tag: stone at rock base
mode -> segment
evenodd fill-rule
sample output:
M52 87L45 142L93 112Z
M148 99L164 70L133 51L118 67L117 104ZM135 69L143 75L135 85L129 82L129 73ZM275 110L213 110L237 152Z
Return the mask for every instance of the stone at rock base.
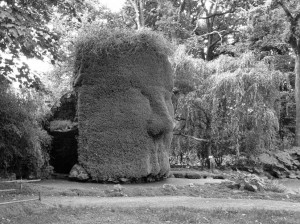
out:
M277 178L281 179L284 178L281 173L280 171L276 170L272 170L272 175Z
M171 184L164 184L163 187L163 189L167 190L176 191L177 189L177 187L175 185Z
M117 184L113 186L114 191L118 191L121 192L124 188L122 185L118 184Z
M231 189L238 189L236 190L240 189L241 185L241 184L233 182L228 182L227 187Z
M292 156L295 156L299 158L300 156L300 147L293 147L293 148L288 150Z
M156 180L156 178L152 176L148 176L146 179L146 182L155 182Z
M131 181L127 178L120 178L120 182L125 183L127 183Z
M300 157L300 155L298 158L298 152L296 152L292 149L293 150L286 150L276 153L264 153L259 156L259 160L262 165L265 172L271 174L273 177L278 178L289 178L292 172L291 170L293 170L297 169Z
M256 192L258 191L258 187L255 185L249 183L245 183L244 188L244 189L249 191Z
M275 156L278 160L279 161L287 168L290 169L292 169L293 165L293 159L288 152L284 151L285 152L280 152L275 154Z
M186 178L189 179L201 179L202 177L200 174L191 172L187 172L186 174Z
M186 174L185 172L179 172L175 171L177 172L170 172L170 174L171 174L176 178L185 178Z
M189 183L188 186L191 187L195 187L194 183Z
M253 169L253 173L257 174L258 175L262 175L264 172L262 168L260 168L254 167Z
M297 176L295 174L291 173L288 177L288 178L293 179L297 179Z
M69 176L70 179L74 180L83 181L87 181L89 178L89 176L85 169L81 166L77 164L75 164L71 170Z
M225 179L224 175L215 175L211 177L214 179Z
M298 195L296 194L298 193L293 190L289 189L285 192L288 194L294 195Z
M295 169L300 168L300 162L299 161L295 159L294 161L293 159L293 164L295 167Z
M172 174L169 174L168 178L174 178L176 177Z
M263 191L265 187L265 186L266 185L261 182L257 182L256 184L256 188L257 187L259 191Z
M116 183L117 184L121 181L118 179L109 178L108 177L107 182L112 183Z

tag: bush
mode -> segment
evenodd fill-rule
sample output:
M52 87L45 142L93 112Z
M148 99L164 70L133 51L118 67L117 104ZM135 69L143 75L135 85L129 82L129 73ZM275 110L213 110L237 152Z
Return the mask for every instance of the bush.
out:
M18 96L10 91L8 87L0 86L0 96L1 94L0 103L0 168L6 172L12 172L16 173L18 177L22 176L27 177L31 175L38 176L40 175L41 170L48 166L49 157L47 151L49 147L51 139L45 130L42 129L41 124L37 121L41 121L40 116L37 115L37 105L27 97L22 96Z

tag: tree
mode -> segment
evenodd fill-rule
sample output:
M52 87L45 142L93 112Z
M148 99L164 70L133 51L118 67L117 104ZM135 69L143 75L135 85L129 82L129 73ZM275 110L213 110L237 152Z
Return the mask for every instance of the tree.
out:
M100 4L98 0L86 0L72 6L76 12L76 16L57 9L56 13L51 16L51 20L47 23L51 26L53 31L60 37L56 44L58 44L57 53L60 59L56 61L54 68L47 77L52 85L50 88L53 98L57 100L66 92L70 91L72 79L74 75L74 48L76 39L79 33L89 25L94 24L94 27L105 27L114 28L118 27L120 28L126 26L122 15L116 13L112 13L108 8Z
M28 65L20 60L22 56L29 58L43 59L48 58L53 64L59 59L58 48L58 43L59 37L52 29L47 26L55 10L59 10L71 15L76 16L76 12L73 7L74 3L82 2L79 0L66 0L62 1L58 0L45 1L41 0L30 1L24 0L2 0L0 3L0 48L1 52L0 59L0 75L8 80L17 81L23 86L28 87L39 87L40 81L36 76L31 77ZM14 78L13 74L17 74Z
M299 8L300 10L300 5L299 1L295 0L288 1L284 0L275 0L271 2L273 7L280 7L283 11L286 17L285 25L283 26L287 29L285 31L281 30L278 32L283 32L285 41L287 42L292 49L295 55L295 74L296 78L295 83L295 90L296 112L296 122L295 145L300 147L300 15Z
M196 148L198 155L207 156L211 152L220 162L223 155L230 154L235 154L239 159L239 155L253 156L264 151L270 151L278 149L280 145L278 132L279 124L279 108L277 103L280 98L279 86L285 76L281 72L277 71L265 61L259 61L253 53L247 53L235 58L222 55L217 59L209 62L185 56L179 57L175 62L175 79L182 80L181 74L187 74L190 85L194 85L194 90L180 96L178 102L175 115L181 124L179 130L181 136L190 138L190 141L196 141L200 142ZM198 74L198 82L194 81L196 78L193 73ZM174 139L179 138L175 135Z
M23 89L22 97L18 96L10 90L8 85L0 85L0 96L1 94L0 103L0 169L6 173L16 173L18 178L23 177L28 178L29 176L40 177L48 172L49 160L48 150L50 149L51 138L46 131L42 127L41 122L43 118L39 104L43 103L39 99L39 93L33 94L27 89Z
M266 6L268 6L267 11L265 8L264 13L269 16L269 19L272 28L272 32L270 36L274 46L276 50L279 54L285 53L289 58L291 54L292 55L294 63L290 63L286 62L286 64L290 64L294 66L293 70L295 74L295 89L296 117L295 140L295 146L300 146L300 28L300 12L299 14L300 5L299 1L295 0L288 1L284 0L273 0L267 2ZM279 25L273 25L277 23Z
M174 4L178 9L178 20L181 24L185 20L189 21L189 27L191 38L187 41L191 48L191 52L193 55L209 61L217 57L220 53L217 49L222 45L228 43L234 43L239 41L240 37L240 28L246 24L247 20L245 16L246 12L252 8L262 4L263 1L259 0L248 1L222 0L215 1L205 0L173 0Z
M140 29L144 27L145 26L144 9L145 0L129 0L130 3L134 9L135 13L135 20L137 27L137 29Z

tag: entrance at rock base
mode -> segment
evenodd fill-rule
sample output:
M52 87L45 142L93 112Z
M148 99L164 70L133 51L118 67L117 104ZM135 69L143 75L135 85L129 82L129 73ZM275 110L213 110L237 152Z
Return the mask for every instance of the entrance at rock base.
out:
M72 167L77 163L78 159L77 147L78 149L77 142L78 130L73 130L71 131L66 132L60 131L55 131L50 134L53 136L52 148L50 154L50 163L54 168L54 172L64 174L68 174L72 168Z

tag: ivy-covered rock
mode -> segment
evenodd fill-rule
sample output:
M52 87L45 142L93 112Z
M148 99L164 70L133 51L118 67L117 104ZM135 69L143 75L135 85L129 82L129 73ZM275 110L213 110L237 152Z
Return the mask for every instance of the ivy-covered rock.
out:
M78 127L79 131L78 142L78 163L83 166L94 182L118 181L122 178L143 180L149 182L158 180L168 176L169 168L169 153L171 141L173 134L173 107L171 99L173 86L172 68L167 56L170 52L169 45L164 38L150 31L129 32L125 30L98 30L94 28L94 32L79 39L76 48L76 59L75 68L78 72L74 84L78 94Z

